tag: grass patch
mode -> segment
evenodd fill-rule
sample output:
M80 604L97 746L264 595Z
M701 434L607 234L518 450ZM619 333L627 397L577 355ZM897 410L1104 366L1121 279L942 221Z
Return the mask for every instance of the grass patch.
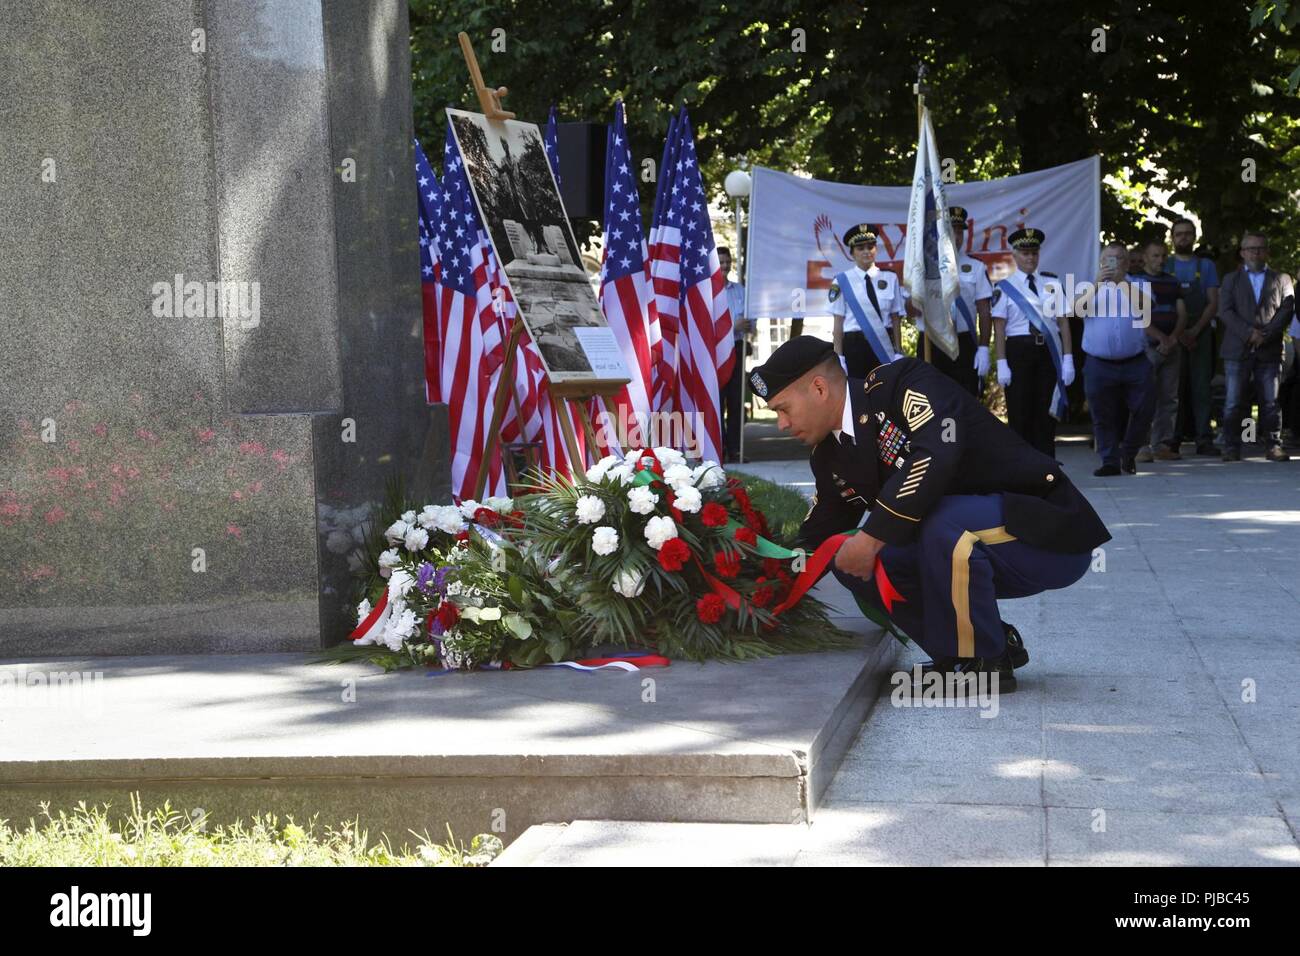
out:
M786 486L739 471L728 470L727 474L741 481L756 508L767 516L772 540L781 545L792 548L798 531L811 504L800 492Z
M41 815L21 830L0 819L0 867L51 866L484 866L503 850L500 839L490 834L478 834L467 848L456 843L448 830L448 843L436 844L425 834L412 834L418 842L412 849L394 850L387 838L374 844L356 822L318 829L316 816L302 826L287 815L283 823L270 813L212 828L202 810L187 816L167 803L145 812L136 793L131 796L131 813L115 821L108 814L110 805L88 807L81 801L73 811L52 813L48 803L41 802Z

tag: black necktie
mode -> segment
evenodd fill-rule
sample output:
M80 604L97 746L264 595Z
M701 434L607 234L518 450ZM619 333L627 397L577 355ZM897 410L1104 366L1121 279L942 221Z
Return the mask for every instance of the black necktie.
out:
M845 431L841 431L840 438L840 444L845 447L854 447L855 443L852 435Z
M1034 277L1034 276L1031 272L1027 277L1027 283L1030 290L1036 295L1038 294Z

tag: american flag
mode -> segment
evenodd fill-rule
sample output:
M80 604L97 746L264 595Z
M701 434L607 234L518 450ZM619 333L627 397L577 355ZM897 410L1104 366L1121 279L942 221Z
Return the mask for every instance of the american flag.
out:
M552 105L549 112L548 119L544 135L544 146L557 186L561 186L561 180L558 150L558 128L556 107Z
M674 171L673 206L680 239L680 332L678 338L678 407L693 418L691 426L704 432L697 435L704 460L724 461L720 413L720 388L729 378L736 364L731 315L708 212L708 204L700 176L689 118L684 107L678 127L679 147Z
M441 220L442 188L428 161L419 141L414 139L416 164L420 258L425 355L426 401L431 404L442 401L440 382L441 345L439 322L438 294L440 286L440 264L432 234Z
M461 498L473 498L475 481L484 452L492 407L491 382L504 356L502 308L494 297L491 280L496 265L479 222L463 164L449 125L446 138L441 213L434 236L440 267L439 318L442 397L449 407L452 493ZM497 461L489 475L488 494L505 494L504 475Z
M662 345L651 276L648 249L642 230L639 196L633 171L633 161L627 137L624 106L620 100L607 136L605 191L604 248L601 273L600 304L607 322L618 342L632 380L615 398L616 407L626 409L628 421L640 421L643 427L648 426L651 409L651 386L656 368L662 356Z
M651 380L651 405L655 412L670 412L677 408L677 359L680 306L680 275L679 270L680 232L674 200L678 189L675 179L678 144L678 119L671 117L662 160L660 165L649 239L650 265L657 319L660 327L661 348L656 371Z

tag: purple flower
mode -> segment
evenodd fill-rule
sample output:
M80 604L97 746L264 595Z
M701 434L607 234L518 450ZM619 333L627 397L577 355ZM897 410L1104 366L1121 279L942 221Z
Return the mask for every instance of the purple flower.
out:
M433 576L433 588L441 596L446 597L446 579L447 575L453 566L444 566L437 569Z
M440 620L435 617L432 621L430 627L430 633L432 637L437 637L442 635L446 631ZM437 642L441 648L441 642Z
M417 582L417 586L423 591L428 594L430 578L434 575L435 570L432 564L426 561L421 564L418 569Z

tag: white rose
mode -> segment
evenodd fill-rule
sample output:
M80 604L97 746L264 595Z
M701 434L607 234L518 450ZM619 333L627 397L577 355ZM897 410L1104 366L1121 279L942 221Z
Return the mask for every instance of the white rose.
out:
M576 516L579 523L588 524L594 524L603 518L606 510L603 502L599 497L584 495L578 498L576 502Z
M473 519L475 513L478 508L483 506L480 503L472 499L468 499L459 504L459 512L467 519Z
M399 519L392 524L385 532L385 537L390 544L395 544L402 540L408 528L408 523L404 520Z
M640 595L644 589L645 583L644 575L635 571L623 571L612 582L613 589L618 593L626 598L634 598Z
M406 532L404 543L408 551L417 552L428 546L429 538L428 532L422 528L418 527L413 527Z
M667 541L678 536L676 525L670 517L664 516L655 516L648 521L644 530L645 537L652 548L658 552Z
M617 550L619 541L619 534L614 528L607 526L601 526L594 530L592 538L593 551L597 554L603 556L611 554Z
M647 487L639 486L632 489L628 492L629 507L635 513L644 515L653 513L657 503L656 495Z
M700 491L696 488L687 486L680 489L676 494L675 505L679 510L689 513L696 513L700 511L702 506L702 497Z

